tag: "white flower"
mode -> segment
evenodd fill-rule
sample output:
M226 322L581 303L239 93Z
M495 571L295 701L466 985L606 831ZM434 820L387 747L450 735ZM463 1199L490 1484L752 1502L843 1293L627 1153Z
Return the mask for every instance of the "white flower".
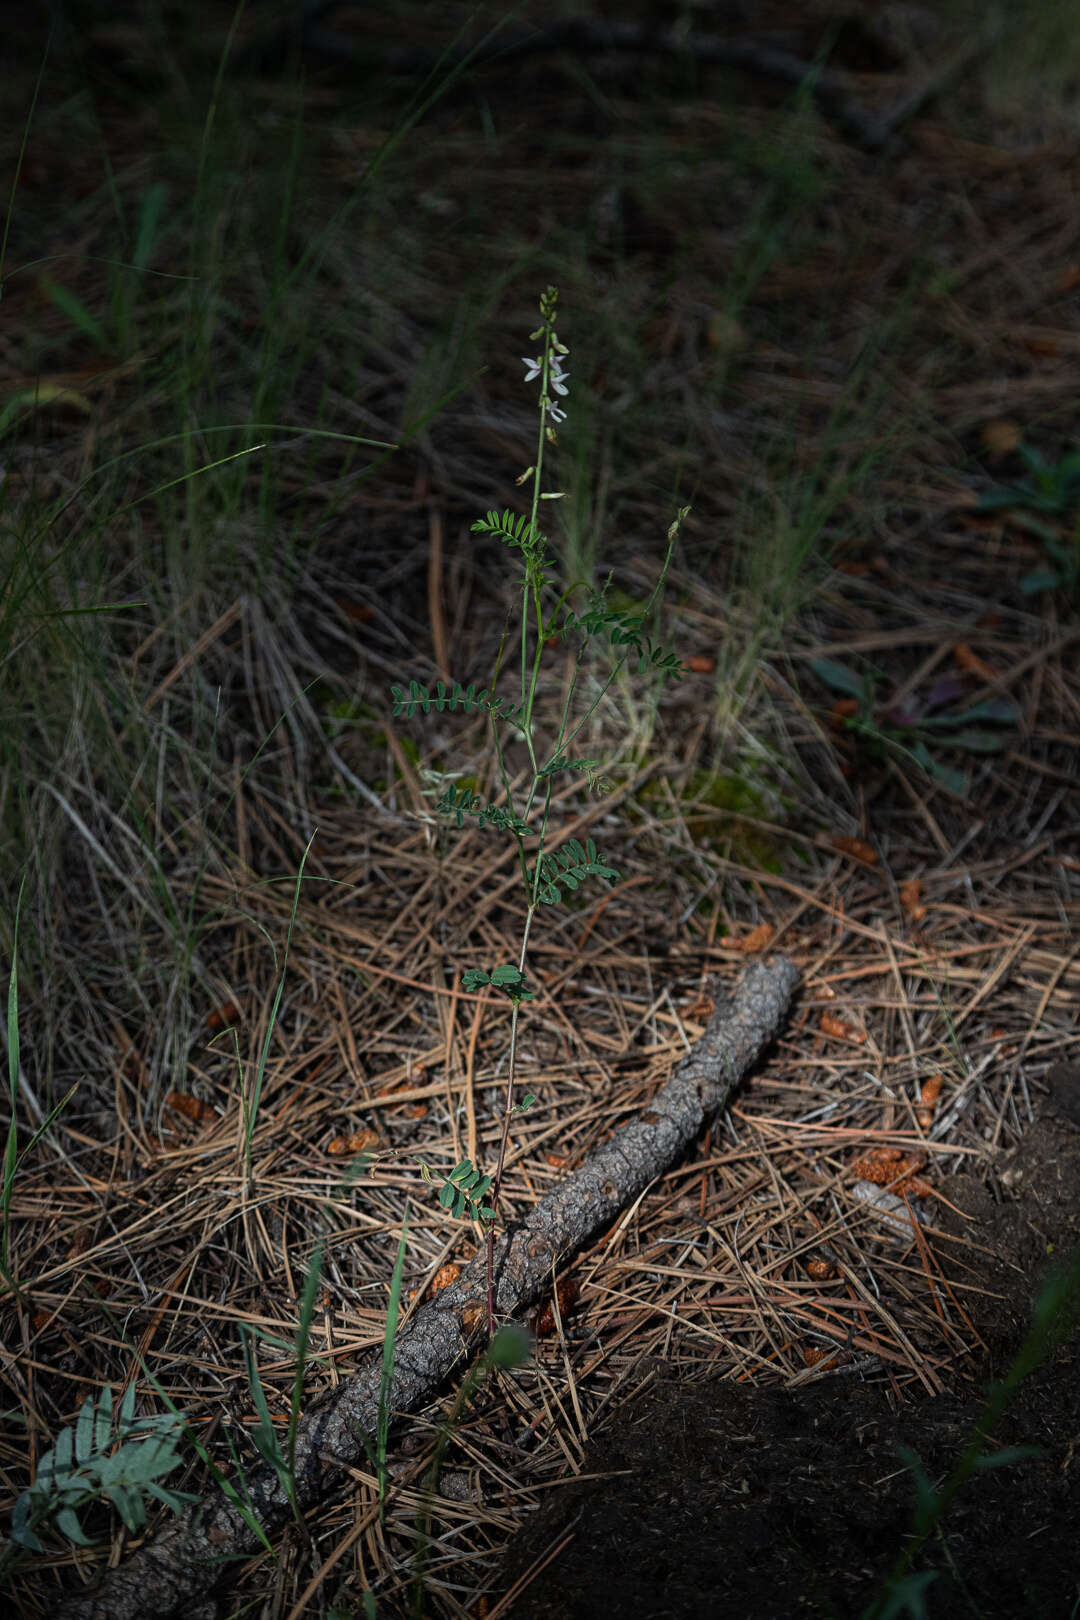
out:
M547 413L553 422L563 422L566 418L566 412L560 409L553 403L549 403L547 407ZM567 390L561 390L563 393Z
M535 379L542 371L542 359L538 359L526 357L522 357L522 363L527 367L525 382L529 382Z
M560 395L566 395L568 391L565 383L570 374L562 369L561 361L558 355L553 355L550 363L549 374L549 381L552 388Z

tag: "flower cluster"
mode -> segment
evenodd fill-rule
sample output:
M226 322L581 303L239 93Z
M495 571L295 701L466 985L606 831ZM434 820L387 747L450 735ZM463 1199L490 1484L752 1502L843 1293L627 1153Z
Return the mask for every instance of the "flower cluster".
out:
M529 382L541 376L541 407L551 423L560 423L566 419L566 412L560 408L551 397L550 390L555 394L564 397L568 394L567 381L570 372L563 370L563 359L569 355L569 349L559 342L554 328L550 326L544 355L535 358L521 357L526 369L525 381ZM540 336L546 329L542 327L538 332L532 334L533 338ZM547 313L542 302L542 312Z

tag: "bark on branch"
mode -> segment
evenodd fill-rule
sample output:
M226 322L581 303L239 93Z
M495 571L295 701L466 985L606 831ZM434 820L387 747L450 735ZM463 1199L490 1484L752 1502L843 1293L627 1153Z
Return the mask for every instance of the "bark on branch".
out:
M496 1307L499 1318L511 1317L543 1293L556 1266L605 1228L687 1149L780 1029L797 982L797 971L787 959L750 964L729 998L717 987L717 1008L703 1036L645 1110L596 1149L580 1167L496 1241ZM240 1515L217 1490L171 1521L93 1591L70 1598L59 1613L64 1620L207 1620L216 1614L215 1594L222 1592L241 1559L258 1551L258 1543ZM416 1312L397 1337L390 1405L396 1415L422 1407L479 1339L486 1322L486 1253L482 1250L456 1281ZM294 1484L301 1509L310 1509L342 1482L341 1467L359 1465L367 1457L361 1435L373 1435L376 1428L382 1348L368 1356L360 1370L314 1402L299 1425ZM289 1522L292 1510L273 1470L262 1464L246 1476L247 1489L257 1517L270 1539Z

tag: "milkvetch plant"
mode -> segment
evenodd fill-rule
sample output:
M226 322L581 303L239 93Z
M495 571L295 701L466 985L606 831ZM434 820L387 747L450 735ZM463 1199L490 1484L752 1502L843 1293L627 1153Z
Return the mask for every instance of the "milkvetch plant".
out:
M20 1550L39 1553L45 1550L37 1532L47 1525L78 1546L92 1546L79 1518L80 1509L104 1500L117 1509L129 1531L138 1532L147 1522L147 1497L154 1498L175 1512L198 1499L187 1492L162 1484L163 1479L181 1464L179 1445L184 1425L178 1414L162 1413L140 1418L135 1416L136 1385L130 1383L114 1416L111 1389L106 1385L96 1403L93 1394L84 1400L75 1424L60 1430L55 1447L39 1458L34 1483L17 1498L12 1512L9 1547L0 1558L0 1574L5 1574L18 1560Z
M466 1158L445 1175L421 1166L424 1179L439 1186L438 1200L451 1216L481 1222L487 1237L487 1311L489 1334L494 1334L494 1239L511 1119L536 1103L532 1093L516 1100L519 1017L523 1006L538 994L527 972L529 938L537 909L564 903L587 883L617 884L620 874L591 839L568 838L555 848L550 819L556 780L566 774L583 776L590 791L600 795L611 788L596 759L571 756L571 747L625 665L635 659L639 671L679 679L685 671L676 655L655 643L647 629L663 588L678 534L689 508L680 508L667 534L667 549L654 589L644 609L609 610L604 594L577 580L557 594L549 572L555 565L539 521L542 502L560 500L563 492L543 489L545 451L557 443L556 429L568 415L557 401L568 397L567 349L555 329L557 289L549 286L540 299L541 323L529 337L540 352L524 359L526 383L539 382L537 447L534 462L515 481L531 490L529 513L493 509L471 526L474 534L493 536L516 555L520 568L520 624L514 631L516 686L507 694L495 692L508 639L504 635L490 689L440 681L429 689L415 680L391 688L394 715L452 711L486 714L502 789L501 802L490 802L468 788L447 787L435 810L463 828L466 819L514 839L526 907L518 961L464 971L461 984L466 991L488 990L509 1000L511 1012L509 1056L499 1149L490 1175ZM546 646L554 641L577 643L576 659L561 709L543 726L534 711ZM590 645L607 650L609 666L578 715L574 703L585 653ZM507 754L514 742L524 745L528 760L525 791L514 797ZM586 593L580 612L569 606L577 591Z

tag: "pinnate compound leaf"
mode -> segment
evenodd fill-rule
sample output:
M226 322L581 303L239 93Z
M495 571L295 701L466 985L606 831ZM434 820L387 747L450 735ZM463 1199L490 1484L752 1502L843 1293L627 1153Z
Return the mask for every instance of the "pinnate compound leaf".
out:
M490 509L483 519L476 520L471 526L471 532L494 534L506 544L519 547L528 552L544 544L544 537L540 531L532 526L530 518L526 515L516 515L509 509L505 509L501 515L497 510Z
M467 970L462 979L463 988L472 991L489 985L502 991L514 1002L534 1000L536 992L528 986L526 976L514 966L508 964L497 967L489 974L481 970L473 969Z
M614 611L597 606L580 615L568 611L559 629L560 634L576 630L588 637L595 635L607 640L613 648L630 650L637 654L639 673L650 667L663 676L681 679L686 670L674 653L667 651L652 641L644 631L644 615L631 611Z
M151 1495L175 1512L179 1512L186 1505L198 1503L201 1499L198 1493L184 1491L178 1488L166 1487L155 1481L146 1481L145 1490Z
M542 857L539 869L541 884L537 897L544 904L557 904L562 900L564 887L574 892L587 877L599 877L613 884L619 880L620 874L616 869L609 867L599 854L595 842L589 838L583 847L579 839L571 838L553 854Z
M528 823L520 818L512 810L489 804L467 787L457 790L450 786L436 807L437 813L453 816L459 828L463 826L465 814L474 817L482 829L487 823L520 836L529 832Z
M391 685L394 715L405 715L411 718L419 707L427 714L433 708L439 711L461 709L465 714L480 710L523 729L524 710L521 705L514 707L501 698L495 698L485 689L477 690L474 683L465 688L456 681L449 690L441 679L430 692L413 678L407 691L398 685Z

